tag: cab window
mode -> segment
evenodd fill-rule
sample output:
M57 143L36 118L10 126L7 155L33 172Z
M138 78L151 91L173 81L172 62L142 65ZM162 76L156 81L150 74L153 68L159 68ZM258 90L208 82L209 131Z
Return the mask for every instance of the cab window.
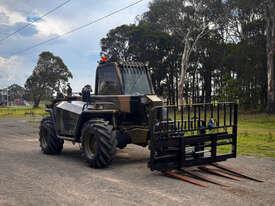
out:
M117 95L121 94L120 88L114 65L113 67L112 65L104 67L103 67L98 70L98 94L101 95Z
M148 73L145 69L131 68L124 68L122 71L122 75L124 86L124 91L126 95L141 95L150 94L154 93L152 91L148 77L149 74Z

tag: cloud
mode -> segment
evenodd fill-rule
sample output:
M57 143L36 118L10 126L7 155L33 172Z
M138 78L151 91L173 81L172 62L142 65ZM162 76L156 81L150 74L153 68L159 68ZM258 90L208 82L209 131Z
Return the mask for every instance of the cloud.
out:
M38 21L33 22L33 20L60 4L63 1L49 0L45 1L23 0L0 0L0 39L14 31L24 24L32 22L32 26L23 31L0 43L0 56L1 60L0 69L0 88L4 85L10 84L14 82L6 82L8 78L16 83L24 84L25 80L31 73L36 63L39 54L43 51L51 51L56 55L61 57L73 74L74 78L71 82L74 90L79 90L86 84L93 84L95 71L99 59L100 47L100 39L104 37L109 30L124 24L134 23L136 15L140 15L148 9L148 2L152 0L147 0L135 6L103 20L84 29L78 31L70 35L63 36L62 38L55 40L23 53L17 54L21 56L11 56L15 52L20 51L33 45L56 36L59 36L65 32L84 24L99 18L113 11L126 6L134 2L136 0L119 0L115 1L111 0L101 1L96 0L78 1L72 1L55 12Z
M35 38L43 38L48 37L52 35L60 35L69 29L68 22L62 21L64 20L54 18L52 17L48 17L44 19L40 19L39 16L41 16L43 12L35 12L35 14L30 14L26 16L25 16L19 11L11 10L7 8L3 5L0 5L0 28L1 32L0 37L4 38L7 35L13 32L30 23L32 24L23 30L18 33L19 35L24 36L35 36Z
M7 20L1 23L4 24L11 25L19 22L26 22L25 18L19 13L8 9L2 5L0 5L0 12L2 16L5 16L5 20Z
M27 65L25 61L22 57L14 56L7 58L1 57L0 55L0 88L5 87L13 83L18 83L22 85L24 84L25 79L28 72L28 69L26 69Z
M70 26L68 26L67 22L64 21L60 19L52 18L48 17L46 18L33 23L38 31L38 35L46 37L45 36L57 35L61 35L65 32L69 30Z
M17 23L10 26L6 25L1 25L0 23L0 39L5 39L5 37L17 30L23 26L24 26L27 24L20 22ZM17 33L24 37L27 36L32 36L38 33L37 29L32 25L31 24L28 28L20 31Z
M0 20L1 24L8 23L9 19L8 17L4 12L0 11Z
M17 71L16 72L17 68L21 65L20 61L21 62L19 58L15 56L8 58L0 57L0 71L2 78L4 78L9 81L10 80L15 80L15 75Z

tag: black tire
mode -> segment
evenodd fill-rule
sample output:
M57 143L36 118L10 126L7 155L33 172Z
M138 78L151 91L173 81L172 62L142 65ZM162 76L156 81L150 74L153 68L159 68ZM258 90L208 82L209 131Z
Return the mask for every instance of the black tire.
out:
M93 121L89 121L83 126L81 139L82 149L83 155L90 166L94 168L102 168L106 167L110 165L113 159L116 152L116 149L117 141L113 131L113 127L110 125L102 123L96 123Z
M40 125L39 138L40 145L41 149L42 152L46 154L60 154L62 151L64 142L63 140L58 138L55 131L54 126L54 124L51 117L46 117L44 118L43 118Z

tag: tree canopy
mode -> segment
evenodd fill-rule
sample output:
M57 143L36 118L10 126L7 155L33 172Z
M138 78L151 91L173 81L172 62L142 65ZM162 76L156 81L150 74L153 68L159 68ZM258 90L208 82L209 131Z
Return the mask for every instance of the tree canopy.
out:
M149 63L153 77L153 83L158 94L163 95L171 103L175 103L178 95L178 89L182 68L182 59L185 49L189 46L185 77L184 85L180 85L184 90L185 101L200 102L210 102L211 100L230 101L238 99L242 107L254 109L264 109L268 107L271 112L270 106L275 104L274 56L275 40L275 16L274 3L270 0L261 1L239 0L229 0L225 1L217 0L153 0L149 6L149 10L140 17L138 23L134 25L123 25L113 29L101 41L102 50L113 60L136 60Z
M45 51L47 52L42 52L39 56L38 62L31 75L26 81L25 86L27 94L30 96L34 103L34 107L38 107L41 99L51 97L55 92L59 92L60 90L64 91L65 86L69 79L73 77L71 73L61 58L57 56L54 56L51 52Z

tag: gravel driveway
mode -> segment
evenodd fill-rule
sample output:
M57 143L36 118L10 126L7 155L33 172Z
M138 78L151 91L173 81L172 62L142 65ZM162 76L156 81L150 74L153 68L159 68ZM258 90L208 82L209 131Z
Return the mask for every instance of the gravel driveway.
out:
M235 160L230 160L223 164L236 168L253 177L263 179L263 184L247 180L236 181L212 176L230 187L223 187L212 184L207 188L202 188L174 179L163 176L157 172L151 172L147 167L148 151L144 148L131 145L125 149L118 151L116 158L111 167L101 170L89 168L83 160L79 151L79 145L73 145L69 142L65 143L63 153L57 156L45 155L41 153L39 148L37 127L22 119L0 119L0 205L40 205L101 205L153 205L157 206L172 205L262 205L275 205L275 159L268 158L240 157Z

